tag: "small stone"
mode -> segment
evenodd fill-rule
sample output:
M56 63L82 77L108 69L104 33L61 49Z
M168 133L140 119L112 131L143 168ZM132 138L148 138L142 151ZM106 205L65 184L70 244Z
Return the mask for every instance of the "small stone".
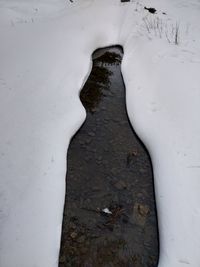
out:
M153 14L156 13L156 9L151 7L149 8L145 7L143 8L149 11L149 12Z
M150 210L149 206L140 204L138 207L138 212L141 216L146 217L148 214L149 216Z
M64 255L60 256L59 261L61 263L65 263L66 261L66 257L67 256Z
M97 186L93 186L92 189L92 191L99 191L101 189Z
M127 188L127 187L126 183L122 180L118 180L120 181L117 181L114 185L115 188L119 190L122 190Z
M149 206L138 203L135 203L133 210L133 217L134 223L135 223L141 226L144 226L146 222L147 218L150 213L150 210Z
M95 133L93 132L89 132L88 135L94 137L95 135Z
M77 237L77 233L76 232L72 232L70 235L71 238L74 239Z

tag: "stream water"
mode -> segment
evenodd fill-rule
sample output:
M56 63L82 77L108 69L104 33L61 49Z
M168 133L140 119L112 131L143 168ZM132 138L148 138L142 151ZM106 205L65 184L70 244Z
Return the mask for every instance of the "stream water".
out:
M120 46L97 50L93 55L93 67L90 75L80 94L80 98L87 112L86 120L69 145L67 160L66 195L64 212L59 267L156 267L158 258L158 233L153 184L152 167L148 153L134 132L128 119L125 101L125 89L120 67L123 52Z

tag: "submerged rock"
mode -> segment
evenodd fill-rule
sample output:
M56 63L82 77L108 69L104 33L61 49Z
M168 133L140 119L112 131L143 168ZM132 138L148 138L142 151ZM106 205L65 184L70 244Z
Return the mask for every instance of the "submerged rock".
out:
M139 203L135 203L133 210L133 220L135 224L142 226L144 226L148 217L150 213L150 209L148 205L146 205Z

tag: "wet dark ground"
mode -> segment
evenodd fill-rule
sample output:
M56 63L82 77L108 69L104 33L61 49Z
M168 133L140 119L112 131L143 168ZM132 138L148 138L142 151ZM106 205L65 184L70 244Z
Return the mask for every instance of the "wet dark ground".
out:
M59 267L157 267L158 248L157 222L153 186L152 169L149 155L135 134L128 120L125 103L125 90L120 68L121 59L123 55L120 47L112 47L107 49L99 50L93 55L93 67L90 76L81 92L80 98L87 112L87 118L81 128L71 141L68 152L68 156L66 184L67 190L65 204L61 246ZM105 207L109 213L104 212Z

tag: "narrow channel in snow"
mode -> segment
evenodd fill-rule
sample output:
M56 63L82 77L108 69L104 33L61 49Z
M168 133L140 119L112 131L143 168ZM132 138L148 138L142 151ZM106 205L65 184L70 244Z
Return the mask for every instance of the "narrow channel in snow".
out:
M90 74L80 93L80 99L87 112L86 120L71 141L69 146L67 159L66 194L62 231L60 261L60 267L71 266L135 266L142 267L157 266L158 258L158 235L151 163L148 153L134 132L128 119L125 100L125 89L121 69L121 62L123 54L121 47L110 47L98 50L93 53L93 66Z
M88 77L92 66L91 55L95 49L116 44L122 45L124 49L122 69L126 90L126 100L129 119L136 132L149 151L153 164L160 239L160 252L159 267L181 267L186 265L196 267L200 265L199 249L200 245L200 182L199 178L200 152L200 125L199 121L200 81L199 69L200 65L200 4L198 0L147 0L124 2L113 0L77 0L72 2L63 0L0 0L0 161L0 267L58 267L58 262L65 191L66 157L68 146L72 137L86 118L86 113L79 99L79 93ZM150 13L148 8L156 8L156 13Z

